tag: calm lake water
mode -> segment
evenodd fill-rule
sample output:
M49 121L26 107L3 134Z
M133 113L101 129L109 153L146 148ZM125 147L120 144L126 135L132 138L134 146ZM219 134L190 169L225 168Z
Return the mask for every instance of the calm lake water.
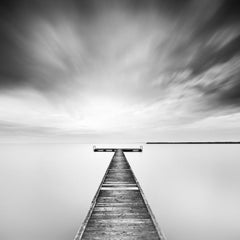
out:
M93 197L101 181L107 167L114 153L94 153L90 144L0 144L0 206L1 210L0 219L0 240L72 240L87 214ZM126 153L127 158L141 186L157 220L168 240L240 240L240 145L144 145L144 153ZM140 145L113 145L120 147L136 147Z

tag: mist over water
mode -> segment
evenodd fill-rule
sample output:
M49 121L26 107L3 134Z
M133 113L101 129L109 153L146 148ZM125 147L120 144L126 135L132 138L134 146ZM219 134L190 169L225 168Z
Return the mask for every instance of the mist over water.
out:
M0 144L0 180L1 196L0 205L1 209L0 220L1 229L0 234L1 240L60 240L73 239L78 229L86 216L94 196L110 161L113 155L112 153L94 153L91 144ZM196 240L200 239L211 240L236 240L240 238L239 224L240 220L240 163L238 159L240 155L239 145L144 145L144 153L126 153L127 158L141 186L159 225L168 239L175 240ZM140 145L133 144L128 147L136 147ZM121 148L127 145L116 145Z

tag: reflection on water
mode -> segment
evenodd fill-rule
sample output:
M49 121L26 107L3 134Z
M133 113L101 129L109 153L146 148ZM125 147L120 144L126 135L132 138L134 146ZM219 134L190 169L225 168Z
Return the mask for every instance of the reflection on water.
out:
M141 185L159 224L169 240L196 240L200 239L213 240L235 240L240 239L240 231L239 227L240 217L240 209L239 205L240 199L240 149L238 145L144 145L144 153L126 153L127 158L130 163L135 174ZM113 153L93 153L92 145L84 144L3 144L0 147L0 161L1 213L0 217L1 233L1 239L48 240L56 239L61 240L72 239L87 214L92 199L111 159ZM108 145L104 144L97 147L139 147L141 144L123 145Z

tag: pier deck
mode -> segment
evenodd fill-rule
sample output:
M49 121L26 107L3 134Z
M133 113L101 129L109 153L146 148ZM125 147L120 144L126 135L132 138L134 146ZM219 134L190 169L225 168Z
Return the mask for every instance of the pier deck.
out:
M143 148L142 147L138 148L121 148L123 149L115 148L95 148L94 146L94 152L116 152L117 150L121 150L123 152L142 152L143 150Z
M158 227L154 217L139 185L123 152L125 150L119 149L115 149L115 153L106 172L98 190L94 198L89 212L81 228L75 238L75 240L152 240L160 240L164 239Z

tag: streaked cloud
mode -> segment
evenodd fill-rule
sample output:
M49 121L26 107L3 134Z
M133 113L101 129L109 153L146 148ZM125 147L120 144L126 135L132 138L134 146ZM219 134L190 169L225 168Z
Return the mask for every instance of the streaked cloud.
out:
M240 95L239 84L239 45L239 5L237 1L231 0L198 1L194 0L180 1L173 0L169 1L133 1L128 0L120 1L35 1L9 1L3 4L0 24L0 99L1 103L0 112L0 130L5 133L24 132L31 134L80 134L123 134L129 132L133 134L142 133L139 139L146 141L153 131L160 135L165 130L180 128L184 132L186 128L198 132L197 128L202 121L206 127L209 118L209 125L220 117L238 116ZM235 128L227 120L222 128Z

